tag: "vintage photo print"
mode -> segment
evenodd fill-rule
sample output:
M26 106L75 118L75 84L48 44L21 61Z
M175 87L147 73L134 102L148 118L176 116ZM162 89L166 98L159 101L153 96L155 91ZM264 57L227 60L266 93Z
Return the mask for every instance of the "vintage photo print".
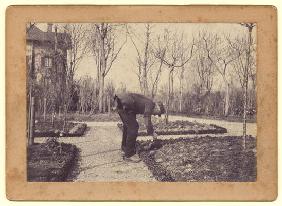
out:
M277 181L276 98L276 23L276 11L271 7L212 7L208 6L158 7L64 7L74 10L74 17L67 17L68 11L58 7L37 7L44 12L34 19L28 18L28 10L37 14L36 7L14 7L9 9L7 17L8 33L16 26L11 26L16 11L26 17L21 23L21 31L17 34L22 41L10 43L20 45L21 49L16 52L8 46L7 53L8 69L16 65L8 63L14 51L20 60L22 88L18 91L24 104L19 111L22 120L17 145L22 150L17 167L11 166L16 154L9 151L16 143L11 141L13 134L8 132L7 141L7 192L11 199L58 199L91 200L268 200L275 198ZM200 191L204 188L212 194L201 196L199 192L176 195L171 191L184 189ZM93 188L109 188L112 192L105 194L101 191L86 197L76 190L84 191L97 190ZM66 11L67 16L50 19L44 17L44 13L59 11ZM220 12L254 13L243 18L239 15L223 17ZM133 17L131 13L137 12L149 10L152 16L148 19L145 14ZM16 114L8 108L8 118L9 129ZM117 17L103 18L102 11L116 13ZM10 189L18 180L22 183L16 193ZM90 16L78 17L86 8ZM7 72L8 83L16 78ZM198 8L199 13L187 14L194 8ZM24 196L23 187L33 192ZM242 188L249 189L252 194L243 193ZM21 168L22 173L19 177L15 168ZM7 93L14 96L7 84ZM268 185L268 192L264 191L263 185ZM51 193L50 186L55 188L55 194ZM175 17L162 15L164 11ZM167 191L157 191L165 186ZM7 36L7 45L12 40ZM216 191L225 191L220 195ZM272 117L276 121L269 121ZM213 13L218 9L219 13Z

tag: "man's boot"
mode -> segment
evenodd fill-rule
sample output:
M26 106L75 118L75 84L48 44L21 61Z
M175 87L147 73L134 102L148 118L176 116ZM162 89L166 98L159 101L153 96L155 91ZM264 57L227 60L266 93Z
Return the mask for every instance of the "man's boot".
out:
M125 157L125 155L123 159L128 162L130 162L137 163L141 161L141 160L137 154L134 155L130 157Z

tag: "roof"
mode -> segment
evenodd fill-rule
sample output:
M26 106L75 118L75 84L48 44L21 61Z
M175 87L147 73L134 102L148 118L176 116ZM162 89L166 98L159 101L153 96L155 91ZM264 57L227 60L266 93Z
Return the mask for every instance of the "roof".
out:
M44 32L37 27L35 26L33 26L27 33L27 35L26 39L30 41L36 41L43 42L45 41L53 43L55 42L55 32ZM60 44L66 42L68 46L69 48L71 44L71 39L69 35L70 34L64 33L57 33L58 44L59 42Z

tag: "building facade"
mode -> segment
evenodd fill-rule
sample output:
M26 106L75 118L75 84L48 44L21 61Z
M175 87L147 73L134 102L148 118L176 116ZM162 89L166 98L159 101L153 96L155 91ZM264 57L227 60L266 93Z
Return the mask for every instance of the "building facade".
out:
M28 87L30 87L30 82L33 82L32 86L33 94L36 98L36 112L50 111L54 111L58 112L63 106L65 102L65 98L68 62L68 52L71 48L71 37L66 33L59 33L55 27L54 29L52 24L48 24L46 33L34 25L27 31L26 41L27 51L26 55L28 76L29 81Z

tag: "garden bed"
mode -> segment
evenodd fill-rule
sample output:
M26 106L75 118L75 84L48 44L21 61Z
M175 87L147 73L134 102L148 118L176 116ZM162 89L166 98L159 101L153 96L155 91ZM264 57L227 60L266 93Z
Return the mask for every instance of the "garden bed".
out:
M67 123L64 129L63 126L63 121L55 121L53 125L52 124L51 122L39 122L35 123L35 132L34 136L37 137L61 137L65 136L69 137L76 136L82 136L84 133L87 127L88 126L84 123L79 123L67 122Z
M71 144L60 143L53 139L51 139L45 143L39 144L35 144L27 148L27 180L33 182L58 182L65 181L70 172L72 167L75 163L78 154L78 150L76 146Z
M220 134L228 132L225 128L217 126L218 125L208 124L204 124L196 122L184 121L176 120L178 121L169 122L166 125L164 120L158 120L154 118L153 117L152 121L155 133L159 135L175 135L196 134ZM141 136L145 136L147 135L147 131L143 120L139 118L138 123L139 121L139 128L138 135ZM118 127L122 130L122 123L118 123Z
M249 136L246 139L246 149L243 149L242 144L242 137L227 136L223 137L213 137L208 136L204 137L185 138L165 140L157 140L153 145L154 147L149 150L144 149L152 142L150 141L142 141L138 142L138 150L139 155L151 171L155 178L159 181L181 182L196 181L204 182L209 181L222 182L226 181L231 182L251 182L256 181L256 138Z
M84 114L76 113L68 114L68 120L76 121L80 121L85 122L85 121L100 122L109 122L120 121L120 119L119 115L115 112L110 112L112 113L106 113L88 114Z

